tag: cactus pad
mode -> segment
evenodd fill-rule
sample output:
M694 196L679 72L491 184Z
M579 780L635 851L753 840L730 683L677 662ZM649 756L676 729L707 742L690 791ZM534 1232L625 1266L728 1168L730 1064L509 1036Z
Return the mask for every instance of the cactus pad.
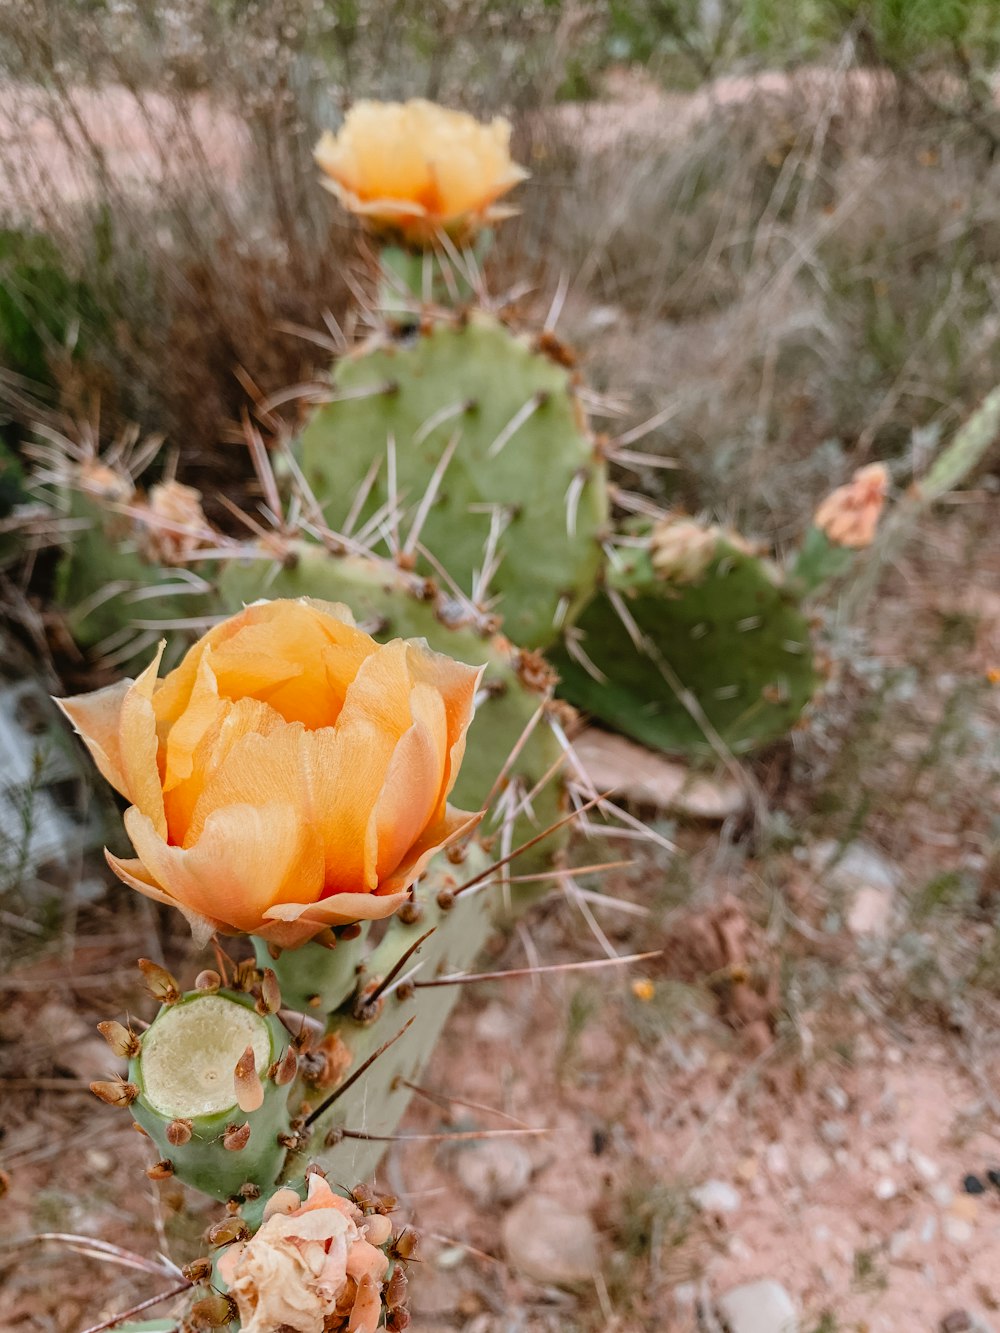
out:
M381 336L338 363L333 374L333 401L319 408L301 437L302 467L334 530L342 528L374 461L381 464L359 518L362 523L390 502L390 468L395 471L395 497L401 513L385 525L397 529L402 546L445 452L452 451L420 530L420 542L466 592L470 592L490 546L491 524L500 563L487 587L512 641L527 647L546 646L591 594L601 561L600 538L608 518L603 463L595 449L568 370L483 313L464 319L441 319L401 337Z
M575 628L581 650L604 680L598 680L564 647L555 662L563 681L561 692L573 703L635 739L668 751L710 753L714 749L712 731L735 753L745 752L785 734L798 719L817 686L808 621L775 566L753 554L739 538L710 527L677 543L669 530L658 526L641 546L622 550L619 566L608 572L606 590L587 607ZM691 527L691 520L674 520Z

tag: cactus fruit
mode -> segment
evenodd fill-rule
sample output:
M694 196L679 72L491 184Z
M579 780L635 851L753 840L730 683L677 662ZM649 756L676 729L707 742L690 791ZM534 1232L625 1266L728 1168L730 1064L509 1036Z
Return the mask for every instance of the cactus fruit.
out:
M566 699L634 738L668 751L715 752L721 744L739 754L785 734L802 713L817 685L808 621L778 570L735 535L682 518L656 523L635 546L623 547L607 575L605 592L586 608L556 661Z
M370 557L337 555L314 543L295 542L287 545L282 562L276 562L273 553L262 548L259 559L227 560L217 583L224 610L234 611L259 597L312 597L346 604L375 639L424 638L431 648L464 662L485 665L485 674L459 777L451 799L461 808L473 810L484 805L513 747L549 695L553 678L538 656L515 648L502 636L490 633L472 607L449 601L426 579L398 568L391 562ZM530 809L513 822L509 835L515 846L557 821L562 811L560 781L542 782L561 755L560 746L547 726L535 726L507 774L507 789L525 795L541 784ZM561 840L554 836L537 854L528 854L522 864L526 872L548 861Z
M418 541L479 604L492 594L509 638L528 649L550 644L591 594L602 559L600 543L607 521L605 466L588 431L570 371L485 313L439 318L401 336L383 335L345 357L334 368L332 399L318 409L300 437L302 469L333 530L343 529L373 471L377 469L361 508L360 522L380 526L425 573L431 571L417 547Z

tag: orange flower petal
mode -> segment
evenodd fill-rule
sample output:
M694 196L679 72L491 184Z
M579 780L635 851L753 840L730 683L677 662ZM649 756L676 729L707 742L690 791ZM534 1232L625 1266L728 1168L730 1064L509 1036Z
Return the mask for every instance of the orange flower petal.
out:
M260 806L236 805L214 811L206 821L200 839L188 849L172 847L158 836L149 819L133 807L125 813L126 830L152 882L191 910L211 920L226 922L229 929L254 933L270 907L284 897L318 895L322 884L322 855L315 839L295 806L275 803Z
M125 679L111 686L86 694L55 701L85 743L101 774L120 793L127 796L125 774L120 748L119 723L124 697L132 687L132 680Z
M146 868L140 860L123 860L105 849L105 857L109 866L122 882L151 899L164 905L178 908L188 921L197 947L203 947L217 930L225 930L225 923L210 920L192 911L181 901L173 897L152 881Z
M442 789L448 761L445 706L440 694L426 684L417 684L410 695L413 724L400 739L390 759L374 811L377 854L376 873L380 882L393 871L437 815L445 794Z

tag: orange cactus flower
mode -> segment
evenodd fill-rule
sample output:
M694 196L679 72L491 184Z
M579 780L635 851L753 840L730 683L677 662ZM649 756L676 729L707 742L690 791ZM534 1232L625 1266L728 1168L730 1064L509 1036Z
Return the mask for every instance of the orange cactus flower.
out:
M124 822L138 859L106 858L119 878L145 895L182 909L202 942L213 932L254 933L281 947L297 947L326 927L387 916L397 908L433 853L469 829L478 817L452 809L446 802L459 771L480 671L432 652L421 643L396 640L382 646L355 626L348 608L305 598L256 603L210 630L163 680L156 678L162 649L137 679L59 702L105 777L130 803Z
M470 115L415 98L403 104L361 100L350 109L337 136L326 130L315 148L315 158L327 178L321 183L335 194L346 209L366 219L375 229L398 234L405 242L419 245L433 243L439 229L464 242L482 226L514 212L496 202L530 174L511 159L509 147L511 124L501 117L483 125Z
M266 1333L285 1328L303 1333L322 1333L323 1328L348 1328L354 1333L375 1333L383 1312L383 1287L389 1267L388 1258L379 1245L388 1239L386 1219L378 1214L367 1218L354 1203L335 1194L325 1179L316 1174L310 1175L307 1201L301 1204L292 1190L279 1190L267 1207L265 1220L252 1240L228 1247L219 1260L219 1271L238 1307L243 1333Z
M821 503L815 514L814 523L835 545L857 549L869 546L873 540L884 505L888 487L888 471L883 463L874 463L856 471L850 483L836 489Z

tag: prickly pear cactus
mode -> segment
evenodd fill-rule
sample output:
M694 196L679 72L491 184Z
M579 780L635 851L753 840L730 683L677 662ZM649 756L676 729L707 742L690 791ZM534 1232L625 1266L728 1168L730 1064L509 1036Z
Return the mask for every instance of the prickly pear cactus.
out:
M670 751L710 753L721 744L739 754L785 734L800 716L818 684L807 619L776 567L753 553L738 536L685 519L671 519L655 526L640 545L621 549L618 563L608 569L605 590L585 610L555 663L562 679L561 693L576 705L639 741Z
M361 525L382 515L374 530L397 535L399 546L415 557L418 570L433 572L416 547L417 538L465 592L477 588L477 603L491 596L511 640L530 649L551 643L591 594L602 559L600 540L607 523L605 468L592 440L568 370L486 313L429 321L402 335L381 335L340 361L333 372L332 400L318 409L301 437L301 466L333 529L342 529L373 467L377 468L359 515Z
M431 648L465 662L485 666L481 695L470 731L461 772L452 799L462 808L477 809L486 801L514 745L545 701L554 679L538 655L514 647L507 639L480 626L470 608L444 598L428 580L402 570L389 561L369 557L337 555L314 543L292 542L280 563L264 549L259 559L229 560L220 574L218 589L223 609L231 612L260 597L313 597L350 606L357 620L377 639L424 638ZM560 818L562 786L558 779L542 782L560 756L560 747L547 726L537 724L512 765L506 782L513 801L542 784L524 813L514 820L509 835L516 846ZM562 838L549 839L538 853L527 853L518 865L525 874L550 861Z

